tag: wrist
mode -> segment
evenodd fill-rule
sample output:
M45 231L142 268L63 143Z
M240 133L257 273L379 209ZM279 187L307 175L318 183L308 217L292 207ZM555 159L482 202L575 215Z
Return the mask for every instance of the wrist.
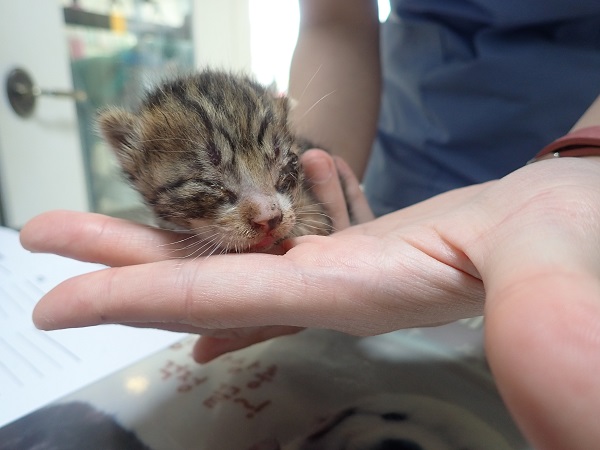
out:
M527 164L541 160L564 157L600 156L600 125L595 125L577 129L556 140L545 147L532 159Z

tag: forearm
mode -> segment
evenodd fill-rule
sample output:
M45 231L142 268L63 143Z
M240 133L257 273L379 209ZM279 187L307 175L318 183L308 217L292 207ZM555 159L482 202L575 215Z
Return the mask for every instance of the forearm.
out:
M290 95L298 102L292 113L292 119L299 134L331 152L344 158L360 178L363 174L375 135L380 99L379 26L376 1L366 0L300 0L301 16L300 31L292 62L290 77Z

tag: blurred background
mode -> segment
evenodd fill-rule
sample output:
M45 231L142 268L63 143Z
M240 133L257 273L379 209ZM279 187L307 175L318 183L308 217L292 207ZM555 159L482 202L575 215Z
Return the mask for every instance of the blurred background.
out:
M205 66L222 68L251 73L263 84L273 84L282 92L286 91L289 67L298 29L299 14L297 0L21 0L17 2L3 2L0 6L0 70L3 86L0 104L0 224L18 229L33 216L50 209L67 209L96 212L145 221L145 214L137 195L123 180L111 153L95 132L95 119L98 109L110 104L134 108L145 90L167 76ZM380 17L383 21L389 13L389 0L379 0Z

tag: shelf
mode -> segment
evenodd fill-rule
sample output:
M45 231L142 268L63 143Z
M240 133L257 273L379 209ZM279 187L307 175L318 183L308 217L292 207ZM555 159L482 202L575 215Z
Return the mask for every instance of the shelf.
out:
M63 8L65 23L69 25L80 26L112 30L110 16L86 11L78 8L68 7ZM189 23L186 21L182 27L178 28L136 20L126 19L126 30L135 34L147 34L145 33L168 35L179 38L191 38Z

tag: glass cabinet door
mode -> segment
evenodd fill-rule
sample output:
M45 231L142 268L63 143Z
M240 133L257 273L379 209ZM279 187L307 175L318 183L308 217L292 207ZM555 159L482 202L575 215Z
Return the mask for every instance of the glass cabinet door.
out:
M142 221L147 221L146 213L137 194L126 182L110 149L97 132L96 120L98 111L107 106L118 106L135 111L144 91L168 76L181 72L189 72L194 66L194 57L191 28L192 0L149 1L135 0L109 1L88 1L62 2L70 55L74 89L86 93L86 100L77 102L77 110L81 141L86 169L91 209L100 213Z

